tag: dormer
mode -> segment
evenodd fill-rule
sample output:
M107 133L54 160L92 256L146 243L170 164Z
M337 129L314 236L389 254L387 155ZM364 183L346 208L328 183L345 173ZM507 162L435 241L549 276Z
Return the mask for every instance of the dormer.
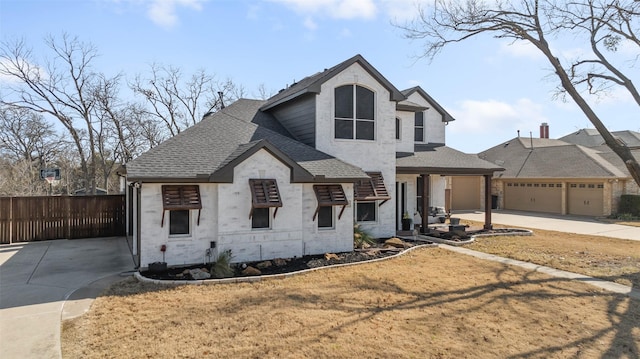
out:
M406 117L408 110L414 110L413 115L413 143L417 145L424 144L445 144L445 128L448 123L455 120L450 114L419 86L402 91L406 98L405 103L412 105L410 106L401 106L402 102L398 103L398 114Z

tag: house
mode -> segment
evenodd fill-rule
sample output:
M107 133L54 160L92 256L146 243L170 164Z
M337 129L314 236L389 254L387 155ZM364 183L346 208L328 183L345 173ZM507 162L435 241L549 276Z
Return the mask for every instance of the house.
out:
M359 54L339 64L307 77L291 85L266 101L241 99L220 111L205 116L201 122L138 157L126 165L129 202L130 231L141 268L157 261L166 261L170 266L211 260L222 251L231 250L234 263L333 252L351 251L353 247L353 226L357 223L375 237L392 237L401 227L403 213L422 213L422 224L426 227L432 207L444 207L451 175L482 176L490 183L491 175L502 168L472 155L462 153L445 146L445 126L455 120L420 87L400 91ZM491 226L489 210L485 226Z
M540 138L517 137L477 154L480 158L504 167L505 171L494 176L492 180L492 193L497 199L496 203L499 208L561 214L593 216L606 216L616 212L621 194L640 194L639 188L620 159L605 143L596 130L584 129L557 139L548 139L548 124L544 123L540 127ZM611 133L632 148L637 157L640 158L640 133L629 131L621 131Z

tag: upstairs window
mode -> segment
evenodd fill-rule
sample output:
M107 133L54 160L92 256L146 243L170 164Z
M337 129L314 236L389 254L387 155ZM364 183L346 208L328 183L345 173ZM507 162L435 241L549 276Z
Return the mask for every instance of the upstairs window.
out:
M401 138L401 120L400 118L396 118L395 121L395 138L396 140L400 140Z
M375 140L375 101L374 92L366 88L356 85L346 85L335 88L334 93L335 109L334 107L335 123L335 138L340 139L348 139L371 140Z
M416 112L415 119L416 119L414 140L417 142L424 142L424 112Z

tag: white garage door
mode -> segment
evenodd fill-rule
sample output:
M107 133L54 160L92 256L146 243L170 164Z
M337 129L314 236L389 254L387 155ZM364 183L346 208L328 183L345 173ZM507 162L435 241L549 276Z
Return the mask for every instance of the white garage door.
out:
M505 184L504 203L505 209L529 211L562 214L562 184L549 182L509 182Z
M568 213L574 215L597 216L602 216L604 212L603 198L604 200L604 185L600 183L569 183L568 192Z

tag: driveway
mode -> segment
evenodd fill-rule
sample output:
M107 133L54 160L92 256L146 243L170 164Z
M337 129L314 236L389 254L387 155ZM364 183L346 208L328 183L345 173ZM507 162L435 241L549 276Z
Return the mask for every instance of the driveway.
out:
M640 240L640 227L626 226L602 222L590 217L566 216L541 213L498 210L492 210L492 223L516 227L523 227L572 233L603 236L614 238L634 240ZM478 211L453 211L452 216L464 219L484 222L484 212Z
M0 245L0 358L61 358L60 335L61 316L71 316L75 313L64 313L63 310L75 311L82 310L83 301L92 300L101 288L118 279L123 279L118 274L134 269L134 263L125 238L120 237L90 239L46 241L5 245ZM71 296L74 301L64 303Z

